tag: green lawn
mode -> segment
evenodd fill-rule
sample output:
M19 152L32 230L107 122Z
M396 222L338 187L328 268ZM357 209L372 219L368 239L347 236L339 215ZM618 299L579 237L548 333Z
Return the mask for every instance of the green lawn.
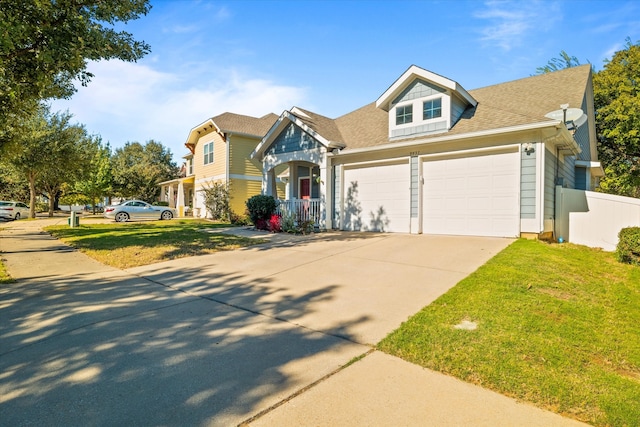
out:
M11 283L14 281L8 274L2 260L0 258L0 285L4 284Z
M534 241L518 240L443 296L411 318L378 345L379 349L425 367L439 371L576 419L602 426L640 426L640 268L617 263L614 254L568 244L554 245ZM453 328L464 320L477 323L477 330L466 330Z
M198 220L174 220L146 222L128 223L83 224L73 229L65 225L47 227L44 229L55 237L76 248L102 263L119 268L128 268L178 258L212 253L222 250L235 249L265 242L261 240L251 239L214 232L216 228L227 227L230 224L219 224Z

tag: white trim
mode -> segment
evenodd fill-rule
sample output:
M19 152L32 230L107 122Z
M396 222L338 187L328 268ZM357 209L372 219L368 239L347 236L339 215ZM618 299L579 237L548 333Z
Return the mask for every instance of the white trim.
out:
M411 160L409 156L404 156L395 158L371 161L367 161L357 162L342 164L342 170L347 169L355 169L374 166L383 165L402 164L407 163Z
M272 144L275 137L286 128L285 119L301 128L306 133L313 137L317 141L327 149L332 148L344 148L346 145L340 142L330 141L325 138L320 134L308 126L298 117L290 111L285 110L263 138L260 141L256 147L250 155L251 160L255 158L259 155L262 156L267 149ZM292 110L298 110L295 106Z
M206 177L195 180L195 184L201 184L206 182L215 181L225 181L226 176L224 175L218 175L214 176Z
M406 87L407 83L417 78L421 78L434 83L437 85L448 89L459 94L466 102L475 107L478 102L460 85L454 81L414 65L412 65L380 96L376 102L376 107L385 111L389 111L390 102Z
M262 181L262 177L260 176L247 175L237 174L230 174L228 179L236 179L250 181Z
M575 160L575 166L578 167L590 169L590 173L592 176L601 177L605 175L604 170L600 162L599 161L595 161Z
M420 160L443 160L452 158L473 156L475 154L494 154L507 153L515 151L519 151L520 144L510 144L508 145L496 146L480 148L446 152L442 153L427 154L418 156Z
M552 121L536 123L488 130L455 135L447 135L438 137L418 139L406 142L396 142L378 146L353 149L337 153L335 151L327 154L336 157L362 153L397 149L400 148L410 148L417 145L453 141L463 139L467 139L504 134L521 131L534 130L550 127L558 128L558 122Z

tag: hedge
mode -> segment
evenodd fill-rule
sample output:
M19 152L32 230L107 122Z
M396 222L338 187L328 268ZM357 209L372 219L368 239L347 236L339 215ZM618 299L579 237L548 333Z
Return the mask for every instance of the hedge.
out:
M617 258L620 262L637 265L640 265L640 227L630 227L628 228L624 228L618 233L619 241L617 245L616 252Z

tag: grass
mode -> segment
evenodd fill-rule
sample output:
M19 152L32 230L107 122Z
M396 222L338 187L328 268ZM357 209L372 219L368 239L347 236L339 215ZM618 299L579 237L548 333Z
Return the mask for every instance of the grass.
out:
M45 231L102 263L121 269L134 267L179 258L213 253L218 251L236 249L265 242L261 240L252 239L214 232L216 228L226 227L230 224L217 224L206 221L194 220L173 220L167 221L129 223L83 224L72 229L66 225L45 227Z
M0 285L4 284L13 283L14 281L15 280L11 278L7 272L3 262L0 258Z
M411 318L377 345L379 349L425 367L442 372L570 417L599 426L640 426L640 268L618 263L614 254L568 244L552 245L534 241L518 240L440 298ZM478 324L475 330L455 329L456 325L465 320Z

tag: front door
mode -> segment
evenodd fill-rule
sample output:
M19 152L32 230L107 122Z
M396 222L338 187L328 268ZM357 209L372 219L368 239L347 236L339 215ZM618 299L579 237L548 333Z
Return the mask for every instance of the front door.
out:
M310 199L310 178L300 178L299 183L299 198L302 199Z

